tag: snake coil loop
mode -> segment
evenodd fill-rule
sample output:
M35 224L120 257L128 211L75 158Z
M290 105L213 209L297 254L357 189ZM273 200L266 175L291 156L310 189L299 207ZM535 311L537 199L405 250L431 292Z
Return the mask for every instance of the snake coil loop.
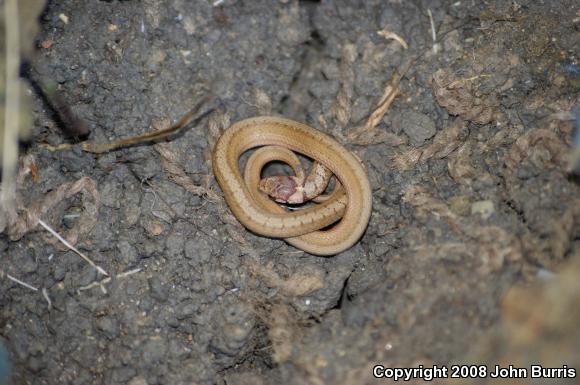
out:
M213 154L213 167L216 178L223 191L226 202L238 220L248 229L259 235L275 238L282 238L290 244L309 253L319 255L332 255L342 252L355 244L365 231L370 217L372 205L372 193L366 172L358 158L329 136L304 124L277 117L255 117L237 122L224 132L216 144ZM291 151L307 156L330 170L344 188L334 190L329 198L315 206L288 212L266 197L258 190L260 171L264 164L272 160L281 160L289 164L297 173L295 154L289 155ZM248 150L259 146L268 146L256 152L250 157L243 177L239 169L239 157ZM338 221L336 224L327 230L321 230Z

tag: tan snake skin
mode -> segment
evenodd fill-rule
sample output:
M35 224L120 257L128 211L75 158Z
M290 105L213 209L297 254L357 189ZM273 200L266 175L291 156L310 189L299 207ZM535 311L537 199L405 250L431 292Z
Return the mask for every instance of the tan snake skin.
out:
M216 144L213 154L213 163L214 173L232 212L245 227L259 235L276 238L283 238L292 245L312 254L321 255L332 255L342 252L355 244L365 231L370 217L372 205L372 192L365 169L358 158L329 136L304 124L278 117L255 117L237 122L224 132ZM261 168L268 157L267 150L263 151L266 155L260 160L253 159L250 170L246 170L245 175L253 175L252 184L243 179L239 169L239 158L245 151L258 146L278 146L300 153L329 168L342 185L343 189L332 194L333 199L328 199L315 206L288 212L265 197L257 188ZM342 213L342 219L328 230L318 231L338 221Z

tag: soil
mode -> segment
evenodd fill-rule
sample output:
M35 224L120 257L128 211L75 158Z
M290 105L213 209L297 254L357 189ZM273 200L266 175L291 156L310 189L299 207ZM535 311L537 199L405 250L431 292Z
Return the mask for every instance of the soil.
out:
M1 270L37 288L36 292L3 277L0 281L0 337L12 357L13 384L360 384L385 382L372 377L373 364L395 367L446 365L467 360L492 363L511 333L497 334L506 317L536 306L534 297L501 302L511 287L556 282L572 262L580 258L580 186L568 170L572 150L573 110L579 98L580 8L577 1L303 1L187 1L183 0L103 1L50 1L41 19L41 31L31 71L54 81L74 113L89 124L91 141L105 142L169 126L208 94L204 115L166 143L139 145L99 155L85 152L74 138L66 138L44 101L35 93L33 138L26 151L35 166L19 187L19 200L30 206L65 184L89 177L88 193L65 196L42 215L42 220L60 233L77 232L76 247L112 276L109 280L37 225L18 237L0 235ZM244 118L268 114L280 115L307 123L335 136L364 161L373 189L373 214L362 241L346 252L326 258L309 255L282 242L250 234L233 219L212 176L209 156L217 129ZM399 95L372 128L366 124L396 73L402 74ZM558 324L557 334L580 342L576 321ZM580 364L578 342L552 366ZM91 196L97 210L92 218L84 218ZM386 37L378 31L396 33L409 47ZM580 316L563 308L555 320ZM49 149L64 142L74 144L70 150ZM523 365L543 357L540 353L519 361ZM541 334L531 341L541 353ZM570 294L580 290L553 285ZM184 171L180 180L170 166Z

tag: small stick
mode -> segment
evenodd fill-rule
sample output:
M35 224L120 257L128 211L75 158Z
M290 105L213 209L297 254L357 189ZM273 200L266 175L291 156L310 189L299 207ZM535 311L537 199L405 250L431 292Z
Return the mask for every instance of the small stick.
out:
M185 114L173 125L168 128L161 130L150 132L142 135L125 138L108 143L83 142L81 145L83 150L89 152L99 154L145 142L150 142L166 138L185 126L195 117L202 106L207 102L209 98L204 98ZM214 109L209 109L197 117L200 118L210 113Z
M400 44L404 49L408 49L408 45L404 39L394 32L384 29L379 31L378 30L377 34L388 40L394 40Z
M6 272L6 277L12 281L25 287L29 289L34 291L38 291L39 290L35 287L14 277L7 273ZM4 272L0 271L0 278L3 274L2 273Z
M136 268L119 274L115 277L118 278L124 278L128 276L132 275L141 271L143 269L139 268Z
M437 36L434 22L431 10L429 7L427 10L430 22L433 43L432 50L433 48L433 53L436 54L438 53L439 44L437 42Z
M392 77L383 94L376 108L367 120L366 125L365 123L366 128L373 128L377 126L394 100L400 94L399 86L400 82L414 63L416 59L410 59L405 62L393 73Z
M118 149L142 143L156 141L166 138L183 128L194 119L200 119L206 116L214 110L214 108L209 109L200 114L197 114L203 104L209 100L209 97L206 97L180 118L178 122L168 128L151 132L141 135L121 139L107 143L98 143L87 141L81 143L82 150L88 152L98 154L109 152ZM58 145L40 144L40 147L52 152L70 150L74 146L69 143L64 143Z
M110 275L101 267L97 265L89 258L72 245L61 236L54 230L41 220L39 219L38 223L48 231L66 246L75 252L82 258L87 262L94 267L102 274L106 276Z
M46 288L43 288L42 291L41 290L43 296L46 300L48 304L48 309L50 310L52 307L52 303L48 294L48 292Z
M77 291L78 292L88 290L94 287L99 286L100 286L102 291L106 294L106 290L103 285L111 281L112 280L111 276L106 278L100 281L94 282L88 285L80 287ZM116 279L124 278L131 275L135 274L141 271L143 269L139 268L136 268L116 275Z

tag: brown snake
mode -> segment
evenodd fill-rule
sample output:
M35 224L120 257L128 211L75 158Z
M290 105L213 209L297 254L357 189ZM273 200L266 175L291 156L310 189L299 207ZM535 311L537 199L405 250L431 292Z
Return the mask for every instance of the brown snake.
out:
M216 144L213 153L213 169L218 182L223 191L226 201L236 218L248 229L259 235L276 238L283 238L292 245L309 253L319 255L334 255L351 247L359 240L366 228L370 217L372 205L372 192L365 169L358 158L329 136L304 124L278 117L256 117L237 122L224 132ZM276 204L258 190L261 169L265 163L274 160L281 160L287 163L296 171L297 158L279 149L281 147L303 154L330 169L344 189L335 189L330 198L315 206L289 212ZM239 157L248 150L260 146L277 146L260 149L251 156L246 166L245 179L239 171ZM328 230L320 230L334 223L341 220Z

